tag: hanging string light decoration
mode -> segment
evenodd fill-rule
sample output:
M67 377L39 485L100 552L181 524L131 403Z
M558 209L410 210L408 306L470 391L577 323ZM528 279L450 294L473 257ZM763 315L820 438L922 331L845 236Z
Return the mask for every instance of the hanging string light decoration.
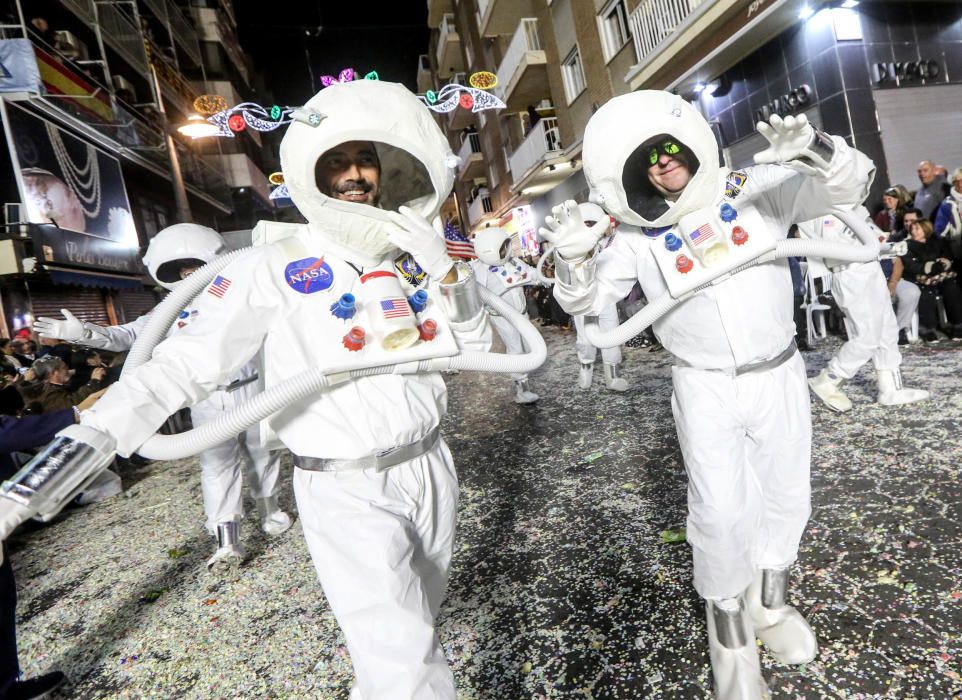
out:
M194 111L206 117L216 113L228 109L228 104L225 98L219 95L211 94L206 94L198 97L193 101L193 105Z
M471 87L484 90L490 90L497 86L498 82L496 74L488 71L480 71L474 73L469 77L468 82Z
M337 78L330 75L321 76L320 80L324 88L337 84L349 83L355 80L362 79L356 71L353 68L349 67L341 70ZM363 79L368 80L379 80L379 76L377 72L373 70L364 75Z
M286 184L280 184L272 190L269 196L269 200L286 199L290 199L290 194L288 188Z
M263 132L272 131L295 120L294 113L296 108L274 105L269 109L252 102L245 102L230 108L226 108L211 115L207 118L208 122L218 127L219 131L216 135L224 137L233 138L236 133L248 128Z
M280 171L275 171L269 175L268 180L272 185L282 185L285 181L283 173Z
M498 97L484 90L453 83L449 83L436 91L429 91L424 95L418 95L419 99L432 111L442 113L448 113L459 107L470 110L475 113L485 110L506 108L506 104Z

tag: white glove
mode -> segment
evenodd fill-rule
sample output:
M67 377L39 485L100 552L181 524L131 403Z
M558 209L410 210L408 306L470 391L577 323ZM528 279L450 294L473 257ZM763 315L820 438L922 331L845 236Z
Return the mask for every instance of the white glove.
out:
M57 319L46 317L38 317L33 324L33 329L39 336L52 339L59 339L67 341L76 341L82 339L85 334L85 328L82 321L78 319L67 309L60 309L65 319Z
M14 530L21 524L34 515L33 510L9 498L0 497L0 541L5 541ZM2 548L0 548L0 564L3 560Z
M432 278L438 280L443 279L454 264L447 252L447 245L442 234L437 230L422 216L411 208L401 206L398 213L388 212L397 227L388 232L388 239L397 247L411 254L419 266Z
M804 114L797 117L789 116L784 119L774 114L767 123L758 121L757 128L758 132L769 141L769 148L756 154L754 160L756 164L777 163L782 163L796 159L809 145L812 140L814 131Z
M544 218L548 228L541 227L538 234L554 246L556 252L568 261L575 262L591 253L608 228L610 223L607 218L598 221L590 227L585 224L582 212L574 200L569 200L551 209L553 214Z

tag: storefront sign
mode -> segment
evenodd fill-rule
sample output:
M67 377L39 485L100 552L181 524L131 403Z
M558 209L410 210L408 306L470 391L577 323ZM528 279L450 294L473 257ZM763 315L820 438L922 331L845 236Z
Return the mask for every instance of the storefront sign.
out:
M932 60L921 60L919 61L893 62L881 62L873 64L873 80L875 84L880 85L898 82L899 84L934 78L938 76L940 72L939 62Z
M138 275L143 274L144 270L140 262L138 249L129 247L100 238L59 228L51 224L43 225L30 224L29 229L36 257L40 262L66 267L72 267Z
M793 113L809 104L811 100L812 91L809 85L803 84L794 90L779 97L755 111L755 122L768 121L772 115L777 115L783 117Z

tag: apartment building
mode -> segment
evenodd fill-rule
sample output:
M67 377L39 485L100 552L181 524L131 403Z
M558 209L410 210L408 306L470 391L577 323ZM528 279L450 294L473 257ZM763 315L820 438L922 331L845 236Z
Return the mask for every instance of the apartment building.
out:
M873 158L879 170L868 204L879 201L884 188L895 181L914 187L917 161L932 157L950 168L962 164L961 141L948 141L962 93L962 3L881 0L491 0L428 0L431 44L419 67L419 90L465 80L473 71L490 70L498 75L497 94L507 103L507 109L475 115L459 109L440 119L463 162L448 217L459 218L465 231L517 218L536 223L560 201L588 197L579 157L585 124L595 110L613 96L640 89L663 89L677 92L698 106L717 132L724 162L734 168L752 163L752 155L764 146L754 124L771 115L806 114L813 123L845 138Z
M0 172L6 227L0 235L0 301L4 334L14 333L40 315L58 315L60 307L70 307L82 319L102 323L128 322L154 305L157 298L140 262L140 250L157 231L178 221L191 220L223 230L251 227L255 210L271 208L259 133L195 143L175 131L194 111L194 99L203 94L219 94L232 104L244 100L251 91L252 72L236 38L231 0L70 0L4 0L0 10L0 106L6 140Z

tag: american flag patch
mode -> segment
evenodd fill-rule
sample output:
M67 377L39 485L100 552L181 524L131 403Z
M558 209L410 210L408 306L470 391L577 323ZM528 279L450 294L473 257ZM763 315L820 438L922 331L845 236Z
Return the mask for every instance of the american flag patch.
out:
M716 235L709 223L706 223L701 226L691 233L690 238L692 245L696 246L700 245L714 237Z
M223 298L231 285L231 281L224 277L218 275L214 280L208 290L209 293L219 298Z
M407 300L402 298L386 299L381 301L380 304L384 318L388 319L395 318L399 318L409 316L411 312Z

